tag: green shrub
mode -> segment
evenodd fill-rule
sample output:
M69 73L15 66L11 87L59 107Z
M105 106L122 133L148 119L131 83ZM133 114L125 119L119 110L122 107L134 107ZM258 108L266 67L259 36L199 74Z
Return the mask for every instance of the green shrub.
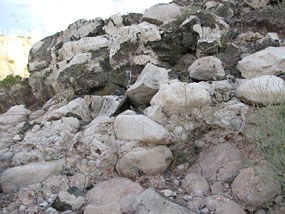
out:
M261 108L262 107L256 107L250 115L252 123L253 121L254 126L246 131L246 136L248 137L249 141L255 143L256 147L259 157L267 163L274 174L274 178L279 181L282 187L283 191L283 196L285 193L285 104L273 106L273 105Z
M0 82L0 113L4 113L5 112L11 107L15 105L19 105L22 104L29 108L35 106L35 105L37 101L34 97L33 94L32 89L29 84L28 79L23 79L18 75L14 76L9 74L6 78L1 81Z
M10 89L13 86L17 84L22 82L22 77L18 75L14 76L12 75L8 75L6 78L1 81L0 82L0 88L6 89Z

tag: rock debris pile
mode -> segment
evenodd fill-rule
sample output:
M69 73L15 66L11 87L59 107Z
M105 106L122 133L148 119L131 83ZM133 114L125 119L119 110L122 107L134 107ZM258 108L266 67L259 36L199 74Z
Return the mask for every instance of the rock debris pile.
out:
M273 22L276 13L283 9L271 5L272 1L209 1L203 4L199 1L178 0L168 4L158 4L146 10L144 14L113 15L109 19L79 20L69 26L66 30L47 37L33 45L29 57L29 83L37 100L44 97L47 101L40 109L29 109L22 105L14 106L0 116L0 197L1 213L80 213L89 214L93 213L180 214L225 214L266 213L268 204L272 205L271 213L282 213L283 198L280 185L273 177L265 181L257 175L263 173L270 174L270 169L261 164L249 165L245 157L246 153L244 135L247 115L253 105L281 104L285 97L285 84L282 76L285 72L285 62L284 29ZM261 22L271 10L272 15L268 21L271 25ZM249 21L253 14L260 14L259 22ZM284 14L278 21L281 26L285 26Z

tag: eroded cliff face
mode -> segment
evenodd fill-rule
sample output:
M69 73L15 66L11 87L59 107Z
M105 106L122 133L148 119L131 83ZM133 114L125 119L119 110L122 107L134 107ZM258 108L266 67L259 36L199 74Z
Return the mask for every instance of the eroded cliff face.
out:
M28 77L29 75L28 68L27 70L28 58L29 52L34 42L32 38L27 37L13 36L4 36L0 35L0 80L4 79L7 75L19 75L23 77Z

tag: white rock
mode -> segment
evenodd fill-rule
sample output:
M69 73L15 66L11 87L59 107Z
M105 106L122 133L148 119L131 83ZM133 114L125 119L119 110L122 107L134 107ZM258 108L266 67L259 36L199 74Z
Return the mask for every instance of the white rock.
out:
M73 23L69 25L67 29L65 31L61 32L61 37L58 39L57 44L57 45L61 42L65 43L66 42L73 40L77 40L81 38L86 37L91 34L94 35L95 35L101 32L100 31L104 23L104 21L99 17L96 18L88 21L83 19L80 19Z
M80 123L78 119L71 117L65 118L67 117L63 117L59 120L55 121L51 121L45 122L42 126L36 125L27 133L21 143L24 149L28 151L32 148L40 151L45 159L46 160L52 160L59 157L63 157L65 152L67 152L68 144L70 144L74 134L76 133L80 125Z
M69 59L75 56L76 54L91 51L99 50L100 48L104 48L109 47L109 40L108 40L106 35L101 35L103 36L90 37L86 37L79 39L81 40L65 42L63 45L63 47L57 52L59 56L59 59Z
M176 4L173 3L169 4L159 4L155 5L148 9L147 9L143 15L143 20L147 21L154 24L160 25L164 22L173 19L182 14L182 7L181 7Z
M126 92L126 94L135 105L138 106L144 104L149 104L150 101L153 96L158 90L161 84L167 83L169 81L168 72L165 68L159 67L154 65L150 63L148 63L144 68L134 85L131 86Z
M143 192L143 188L138 184L126 178L117 177L110 180L105 181L97 183L92 189L88 191L85 197L87 204L94 206L100 206L98 209L102 211L102 206L105 206L105 209L109 209L106 207L115 207L115 210L121 210L121 213L133 213L135 209L131 207L135 203L137 195ZM89 207L86 212L90 209Z
M28 117L31 113L31 111L30 111L23 106L25 105L18 105L12 107L5 113L0 115L0 125L9 128L7 127L12 127L21 122L27 121Z
M203 57L196 60L189 66L188 71L191 78L198 80L220 80L224 78L225 76L225 74L223 66L221 60L215 57L211 56L206 56L208 57Z
M131 141L140 141L148 143L165 144L171 143L170 139L170 135L166 129L162 126L143 115L118 115L115 120L114 125L114 129L117 139Z
M115 136L113 126L114 122L114 118L111 118L107 116L101 116L97 117L84 127L82 131L76 134L76 136L74 137L74 141L76 141L75 139L80 139L80 141L85 142L83 143L89 144L95 139L101 142L105 142L106 145L108 145L113 141L115 140Z
M267 75L263 76L259 76L239 85L235 92L236 96L244 102L250 104L264 105L271 104L278 104L284 102L285 89L285 85L284 81L280 78L272 75Z
M26 165L14 167L6 170L2 175L0 178L0 182L2 189L4 193L8 193L16 191L25 186L38 183L42 181L49 176L53 175L51 174L59 173L62 169L64 163L63 159L58 161L44 162L31 163Z
M167 119L166 115L162 112L162 108L159 106L150 106L144 110L144 114L151 119L156 122L160 124L164 124L167 120Z
M117 27L120 28L118 27L123 27L124 25L123 24L123 20L122 16L118 15L119 14L115 14L111 16L110 15L110 19L111 19L113 24Z
M149 48L144 46L146 43L161 40L161 37L159 27L155 25L145 22L143 22L137 25L126 26L119 28L116 27L112 24L105 26L104 29L109 36L110 44L110 63L113 69L116 69L120 67L129 63L133 65L145 65L149 62L154 64L158 64L159 62L155 53ZM136 50L121 50L126 45ZM136 54L130 54L130 51L136 51ZM133 45L136 44L136 46Z
M144 174L149 175L158 175L163 173L167 168L171 162L173 158L172 152L168 148L164 146L158 146L151 149L141 148L143 147L138 147L132 150L125 155L118 162L116 166L117 171L127 177L133 178L139 175L139 170L141 170Z
M167 189L159 191L165 196L168 197L172 197L176 195L176 193L169 189Z
M92 118L95 118L101 116L106 116L111 117L123 104L125 102L126 98L125 96L119 96L112 95L108 96L85 96L84 98L87 102L90 110L91 112Z
M50 120L57 120L65 116L71 116L80 120L82 120L85 122L90 122L92 118L91 115L88 104L84 98L78 98L74 100L73 100L66 105L63 106L49 113L48 112L47 119Z
M266 75L277 75L285 72L285 47L268 47L268 48L243 58L238 64L238 68L240 71L243 77L249 79L259 76Z
M196 174L188 174L182 181L182 186L186 191L188 193L192 195L199 196L201 196L206 195L209 191L209 185L205 178L200 175Z
M267 202L273 201L276 195L281 192L281 187L278 181L274 176L272 171L268 169L264 166L257 166L255 167L251 167L241 170L240 174L237 176L232 184L232 190L234 194L246 208L252 211L258 207L262 205L266 205Z
M254 9L259 9L265 7L269 2L269 0L245 0L244 2L248 5Z
M162 85L158 92L154 96L151 101L151 105L154 105L162 107L164 113L166 113L169 117L173 114L185 113L190 109L196 108L200 108L206 105L211 104L212 100L209 92L206 87L198 83L192 83L186 84L188 83L175 82L177 83L172 83L168 85Z

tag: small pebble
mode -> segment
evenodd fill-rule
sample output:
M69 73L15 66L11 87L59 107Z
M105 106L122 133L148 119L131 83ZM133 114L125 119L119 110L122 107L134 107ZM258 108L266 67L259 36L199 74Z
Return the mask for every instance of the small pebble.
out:
M164 195L164 196L168 197L172 197L176 195L176 193L171 190L167 189L161 191Z

